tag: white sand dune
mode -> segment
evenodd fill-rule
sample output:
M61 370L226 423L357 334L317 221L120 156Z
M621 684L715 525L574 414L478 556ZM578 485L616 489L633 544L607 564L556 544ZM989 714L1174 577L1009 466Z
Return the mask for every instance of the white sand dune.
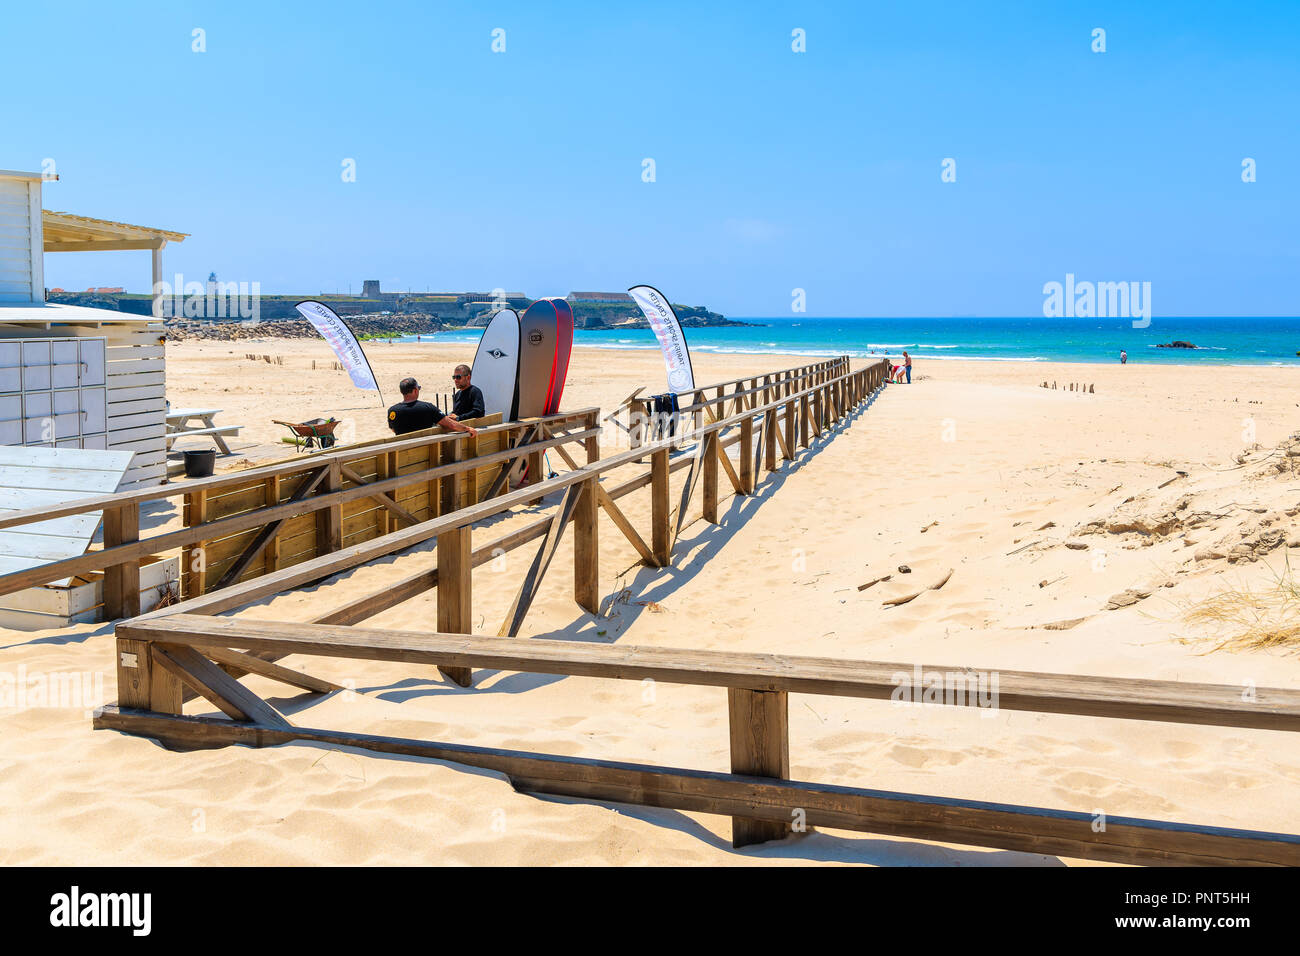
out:
M1262 586L1300 551L1281 542L1237 561L1195 555L1216 541L1258 541L1271 529L1299 543L1300 475L1261 476L1268 453L1300 424L1295 370L952 362L918 364L913 386L890 386L838 433L766 479L753 499L726 499L720 527L699 521L697 496L670 569L647 569L602 517L601 589L613 599L600 619L573 604L571 547L562 545L525 625L525 636L855 658L959 668L1032 670L1300 688L1300 657L1293 651L1214 652L1183 619L1187 606L1230 585ZM448 764L303 744L173 754L148 740L92 729L84 705L0 710L0 862L50 864L700 864L1059 865L1078 861L833 831L735 852L727 818L516 794L502 776ZM803 780L1185 822L1295 832L1300 776L1300 734L934 707L791 695L791 776ZM718 689L479 671L473 690L452 687L431 667L290 657L290 664L356 688L322 700L284 697L285 687L253 677L248 684L305 725L595 758L717 770L728 767L725 693ZM310 370L310 360L331 360L323 342L169 345L169 394L174 405L214 404L255 443L278 439L274 418L334 414L355 421L357 438L383 435L382 417L339 371ZM100 671L114 699L112 628L101 625L37 634L0 631L0 672ZM566 405L611 407L639 384L657 388L664 372L654 354L583 349L574 353ZM248 617L302 621L433 561L428 547L240 611ZM474 572L474 618L484 632L496 632L532 548ZM411 373L434 382L464 356L452 348L378 345L369 350L383 382ZM800 364L800 358L703 355L696 362L701 383ZM419 630L435 626L432 593L385 612L366 625ZM1116 515L1149 519L1164 513L1221 515L1155 535L1120 531ZM1040 389L1042 379L1096 383L1094 395ZM881 602L936 582L951 568L948 584L895 608ZM648 494L622 499L632 522L648 528ZM244 361L245 350L285 354L286 367ZM1133 587L1151 596L1110 611L1110 597ZM1250 428L1262 448L1238 466ZM886 573L893 578L860 593L856 586ZM1082 618L1066 630L1043 626Z

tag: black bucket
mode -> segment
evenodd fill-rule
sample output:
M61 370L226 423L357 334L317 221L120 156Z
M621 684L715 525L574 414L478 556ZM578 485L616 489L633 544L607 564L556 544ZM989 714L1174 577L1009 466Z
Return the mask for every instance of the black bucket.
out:
M216 452L215 448L205 450L187 450L183 452L185 473L186 477L193 478L199 478L212 476L214 472Z

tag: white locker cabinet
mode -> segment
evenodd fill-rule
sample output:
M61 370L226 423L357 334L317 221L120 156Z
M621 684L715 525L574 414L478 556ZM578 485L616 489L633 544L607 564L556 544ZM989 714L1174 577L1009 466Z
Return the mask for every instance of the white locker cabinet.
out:
M107 360L106 339L98 337L54 337L0 341L0 444L29 445L107 449Z
M82 366L79 354L78 344L75 340L57 341L51 342L51 384L54 389L76 388L82 376Z
M22 354L21 343L17 341L0 341L0 393L20 392L22 388Z
M23 443L23 411L22 394L0 394L0 445L17 445Z
M81 404L81 419L80 428L81 434L86 435L105 432L107 421L106 388L83 388L78 390Z
M23 395L24 411L24 444L46 444L53 438L53 411L52 396L50 392L28 392Z
M80 340L80 350L81 376L79 384L83 386L100 386L106 383L106 341L102 339L87 338Z
M76 389L53 391L54 438L58 440L78 438L81 432L82 410L81 393Z
M23 363L22 386L24 391L42 390L51 388L51 344L48 340L42 341L29 341L22 342Z

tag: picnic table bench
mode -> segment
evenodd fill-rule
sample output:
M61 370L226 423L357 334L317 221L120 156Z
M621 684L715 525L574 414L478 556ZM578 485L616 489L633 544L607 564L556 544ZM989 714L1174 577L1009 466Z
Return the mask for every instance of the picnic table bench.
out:
M233 454L223 436L238 434L243 426L217 426L214 421L216 415L220 413L222 409L204 409L183 408L167 410L166 418L166 447L170 451L174 442L177 438L189 436L210 436L224 455ZM203 424L199 427L190 427L189 423L196 418Z

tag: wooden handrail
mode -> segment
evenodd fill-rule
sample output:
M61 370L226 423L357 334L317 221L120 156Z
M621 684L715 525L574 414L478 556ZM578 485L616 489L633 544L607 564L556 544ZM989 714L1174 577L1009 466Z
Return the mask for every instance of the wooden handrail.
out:
M927 687L912 664L791 655L724 652L672 647L643 647L535 639L525 641L489 636L255 620L175 613L169 616L125 622L116 629L118 638L211 648L233 648L289 654L389 661L635 681L649 679L678 684L887 700L902 691L919 702ZM996 707L1007 710L1300 732L1300 690L1257 687L1252 700L1242 700L1241 686L1004 670L984 670L985 677L996 674ZM973 686L977 672L967 667L919 666L919 674L968 675ZM936 705L980 707L972 685L970 693L950 697L939 693Z
M78 499L65 505L20 510L0 515L0 530L40 521L205 491L209 493L224 486L246 483L273 476L298 473L305 468L337 462L341 464L374 455L377 451L395 452L466 439L466 433L454 431L411 439L397 439L381 446L372 444L361 447L317 452L306 458L188 481L182 484L154 487ZM479 430L479 435L518 431L539 421L550 424L584 421L590 415L599 413L599 408L591 407L576 411L490 426Z

